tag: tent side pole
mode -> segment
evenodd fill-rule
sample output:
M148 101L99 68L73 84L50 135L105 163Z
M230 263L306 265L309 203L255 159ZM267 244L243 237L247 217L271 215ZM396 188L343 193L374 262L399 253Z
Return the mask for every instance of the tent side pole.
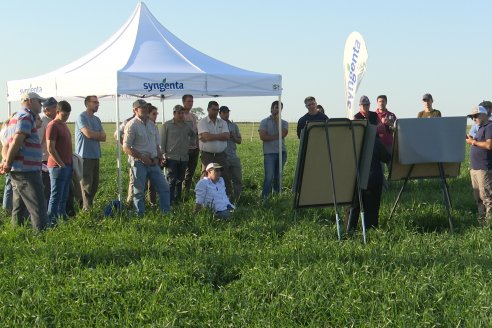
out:
M10 117L12 113L11 108L11 103L12 102L8 101L8 117Z
M163 96L161 96L161 97L160 101L161 99L162 115L162 124L166 123L165 122L165 111L164 113L165 109L164 102L165 97Z
M122 186L121 165L121 136L119 127L120 123L119 97L118 93L116 93L116 120L117 142L117 170L118 178L117 176L118 184L118 199L121 203L122 199Z
M278 135L279 145L279 194L280 192L281 194L283 185L282 180L283 174L282 169L282 155L283 157L282 150L282 132L283 134L282 125L282 108L281 95L279 95L278 99L279 113L278 120L279 137Z

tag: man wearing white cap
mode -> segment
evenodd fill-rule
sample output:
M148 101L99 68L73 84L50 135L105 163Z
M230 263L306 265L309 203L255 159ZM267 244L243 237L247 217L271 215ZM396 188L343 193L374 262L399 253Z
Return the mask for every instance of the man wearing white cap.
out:
M491 224L492 206L492 125L489 119L487 109L481 105L473 109L471 114L467 115L478 125L478 129L474 137L468 136L466 141L470 146L470 175L474 197L477 205L480 224L487 225Z
M234 207L227 196L224 179L221 177L222 167L219 163L209 163L206 167L204 174L206 175L197 183L195 188L196 198L194 213L199 212L204 207L208 207L213 210L215 215L221 218L225 219L229 218Z
M6 173L10 172L11 179L14 186L12 217L12 223L15 225L23 224L24 220L30 216L33 227L38 231L45 229L47 222L47 218L46 201L44 195L44 186L41 178L42 156L40 141L36 126L36 116L41 112L42 104L46 99L33 92L25 93L21 98L21 103L22 107L9 123L7 134L8 138L7 143L2 147L6 147L6 154L1 166L1 171Z

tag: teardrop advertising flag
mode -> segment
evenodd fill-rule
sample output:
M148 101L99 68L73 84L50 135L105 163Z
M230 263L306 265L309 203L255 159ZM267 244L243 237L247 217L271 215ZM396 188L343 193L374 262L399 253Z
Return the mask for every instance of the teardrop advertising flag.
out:
M345 44L344 55L343 59L345 92L346 106L347 118L352 119L354 114L355 97L360 83L365 73L368 56L366 45L362 36L359 32L353 31L348 37Z

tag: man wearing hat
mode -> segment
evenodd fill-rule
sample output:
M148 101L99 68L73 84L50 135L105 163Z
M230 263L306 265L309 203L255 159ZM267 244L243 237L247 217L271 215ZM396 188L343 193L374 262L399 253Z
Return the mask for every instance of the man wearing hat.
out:
M222 166L218 163L214 163L212 162L207 165L205 169L204 176L197 184L195 188L196 198L194 212L195 213L199 212L204 206L210 208L217 217L225 219L229 218L234 207L229 200L226 191L224 180L221 176Z
M369 123L377 126L378 122L378 117L376 113L369 110L370 108L370 104L371 104L369 99L367 96L363 95L360 99L359 108L359 112L354 115L354 119L366 119L370 122Z
M242 138L238 126L233 122L229 121L229 115L230 109L226 106L221 106L219 109L219 117L227 123L230 134L230 138L227 142L227 147L225 151L227 159L226 164L231 178L231 182L233 187L233 193L231 197L235 203L239 199L242 189L242 171L241 162L239 158L236 153L236 144L241 144Z
M51 191L50 178L49 173L46 165L48 160L49 155L47 149L47 145L45 132L48 125L56 116L56 111L57 101L54 97L49 97L43 104L43 115L41 119L42 123L41 128L38 129L38 133L41 141L42 155L42 162L44 165L42 171L42 177L44 188L44 193L47 203L50 198L50 189Z
M424 118L441 117L441 113L439 110L435 109L432 107L433 103L433 98L431 94L427 93L423 95L422 100L424 104L424 110L423 110L419 112L417 117L420 118Z
M47 216L46 201L44 195L44 188L40 173L42 165L42 153L40 141L36 126L36 116L41 112L42 104L46 99L33 92L29 92L24 94L21 98L21 103L22 107L15 116L9 123L7 134L8 138L7 142L4 146L6 155L2 162L1 171L10 174L14 188L12 218L12 223L15 225L23 224L24 220L30 216L32 225L37 231L45 229L47 222Z
M101 152L100 143L106 141L106 134L103 129L101 121L95 114L98 110L99 106L98 96L90 95L85 98L84 103L86 107L86 111L82 112L78 117L75 126L76 153L82 158L83 176L80 182L82 191L83 207L83 211L88 211L93 205L93 201L98 189L99 181L99 172Z
M474 198L476 202L478 210L478 219L480 224L487 225L491 224L492 208L492 125L489 119L487 108L479 106L474 108L469 116L478 125L478 129L474 137L468 136L466 141L470 146L470 174Z
M170 212L170 201L169 186L165 180L160 169L160 160L162 157L160 146L159 133L154 123L148 119L148 109L147 102L142 99L138 99L132 104L136 115L125 127L123 145L124 152L129 155L129 161L131 168L134 182L133 191L133 200L136 211L140 215L144 215L145 211L145 202L144 202L147 178L155 189L159 196L159 206L162 214Z
M368 182L366 189L361 190L362 202L365 213L365 228L377 228L379 224L379 211L384 177L381 162L388 163L390 159L389 153L380 141L379 136L376 134L375 142L371 159L371 164ZM354 115L354 119L367 119L371 125L377 126L378 120L377 113L369 111L370 105L370 99L366 96L361 96L359 106L359 113ZM347 209L345 220L346 231L351 232L356 229L360 212L360 207L359 198L355 196L351 207Z
M483 100L479 105L487 109L488 112L489 120L492 113L492 102ZM478 125L475 123L473 123L468 134L473 137L474 137L478 129Z
M173 109L173 119L165 122L162 127L160 136L161 140L161 149L166 160L166 175L170 188L170 199L172 203L181 199L184 178L186 170L188 166L189 154L189 149L190 143L195 142L196 135L191 125L184 122L184 107L181 105L176 105Z

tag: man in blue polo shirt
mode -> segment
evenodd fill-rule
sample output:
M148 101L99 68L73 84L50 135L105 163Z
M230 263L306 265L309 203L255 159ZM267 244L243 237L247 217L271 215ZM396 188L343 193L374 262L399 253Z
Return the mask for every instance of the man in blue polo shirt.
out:
M470 146L470 174L473 192L477 204L479 219L479 223L483 225L489 225L491 221L492 209L492 125L489 119L488 112L486 108L482 106L478 106L473 109L471 114L467 115L478 125L478 129L474 137L468 136L466 141Z

